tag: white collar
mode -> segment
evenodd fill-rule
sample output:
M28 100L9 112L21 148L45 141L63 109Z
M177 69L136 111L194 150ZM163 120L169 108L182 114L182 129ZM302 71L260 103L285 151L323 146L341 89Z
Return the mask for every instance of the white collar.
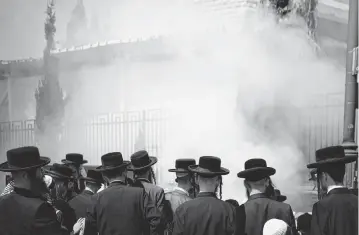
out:
M90 192L94 193L89 187L85 187L85 190L90 191Z
M185 189L184 189L177 186L173 188L175 189L173 190L176 190L180 191L184 193L188 196L189 196L188 190L187 192Z
M338 188L345 188L345 186L339 185L330 185L332 186L328 186L327 193L328 193L332 190Z

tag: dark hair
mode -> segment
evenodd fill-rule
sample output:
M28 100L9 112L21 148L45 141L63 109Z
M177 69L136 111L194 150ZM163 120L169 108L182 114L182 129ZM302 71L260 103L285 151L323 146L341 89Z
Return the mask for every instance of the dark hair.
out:
M275 186L273 182L270 177L267 177L269 181L269 184L267 188L266 189L265 193L267 196L267 197L271 198L275 196Z
M343 183L343 181L345 173L346 168L344 163L342 164L330 164L324 165L319 168L318 169L318 174L325 172L337 183Z
M137 178L138 175L142 175L146 173L148 170L150 173L147 180L148 180L152 183L156 185L156 179L155 174L152 167L149 168L145 168L145 169L134 172L134 174L135 176L133 177Z

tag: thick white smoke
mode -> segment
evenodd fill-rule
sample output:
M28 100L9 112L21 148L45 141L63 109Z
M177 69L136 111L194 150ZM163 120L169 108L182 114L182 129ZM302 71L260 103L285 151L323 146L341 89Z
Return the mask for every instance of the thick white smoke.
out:
M175 177L166 170L172 168L176 158L188 157L198 158L204 155L214 155L221 158L223 167L229 168L231 172L229 176L224 176L224 199L232 198L242 201L244 197L243 182L235 175L244 168L244 163L248 158L259 157L267 160L268 165L277 169L277 173L273 178L276 185L284 192L295 192L296 188L301 182L298 172L305 168L306 158L300 150L294 135L297 125L287 114L262 112L263 108L284 105L295 107L311 104L313 94L343 91L344 85L344 71L333 66L331 62L317 56L314 47L309 41L300 20L294 17L288 22L277 23L271 14L262 9L232 9L240 17L234 18L224 17L219 14L206 14L193 6L192 1L120 1L110 0L104 1L86 0L84 4L90 19L98 26L96 32L88 33L89 43L96 41L146 37L156 35L176 35L165 40L165 44L176 55L173 59L164 61L130 62L122 63L118 61L112 65L110 69L101 69L86 67L79 74L67 115L80 116L100 110L118 110L121 97L125 96L127 109L162 107L169 109L174 117L165 142L162 157L159 162L163 171L161 179L163 185ZM122 82L116 81L117 76Z

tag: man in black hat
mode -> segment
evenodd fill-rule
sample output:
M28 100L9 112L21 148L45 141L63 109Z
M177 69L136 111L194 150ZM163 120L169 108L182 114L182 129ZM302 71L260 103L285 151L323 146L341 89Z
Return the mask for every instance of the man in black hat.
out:
M187 201L191 200L191 198L189 192L194 189L193 188L193 182L194 180L192 176L191 172L189 172L188 167L192 165L195 165L196 163L195 159L177 159L175 165L175 169L169 169L169 173L170 172L176 173L176 177L177 187L170 191L165 194L166 199L170 201L173 213L175 212L178 206Z
M70 206L68 202L72 199L73 191L73 180L74 182L73 172L71 168L65 165L54 163L50 168L50 169L45 171L47 175L51 177L53 181L53 188L49 189L52 191L53 198L52 205L62 213L57 212L58 220L61 221L62 225L66 227L70 231L72 231L73 226L76 222L76 215L74 209Z
M89 170L87 173L87 177L81 177L85 182L85 186L86 186L84 191L73 198L69 201L70 206L75 210L76 215L77 219L86 217L86 212L91 202L91 196L95 194L101 188L103 181L101 173L94 170Z
M147 151L141 150L131 155L131 163L127 169L133 172L134 176L134 186L144 188L145 192L147 193L149 198L147 208L156 208L156 213L150 213L154 216L153 221L156 225L157 229L161 230L161 234L165 229L166 225L166 219L163 213L164 212L165 200L164 189L161 187L156 185L156 180L154 172L152 166L157 163L158 158L149 155Z
M121 234L125 235L140 234L158 234L156 226L153 221L153 217L150 213L154 211L146 208L148 199L147 195L143 189L134 187L128 187L126 184L126 167L131 163L128 161L124 161L120 152L107 153L101 158L102 162L101 166L96 168L102 175L108 186L107 188L95 194L91 198L91 205L87 213L86 219L86 223L84 231L84 235L95 234Z
M170 191L166 192L165 195L166 200L169 202L171 209L171 214L172 220L168 222L167 230L168 234L171 234L173 227L173 215L179 205L183 204L183 203L192 199L190 195L190 191L194 191L194 180L193 175L189 172L188 167L191 165L195 165L196 163L195 159L177 159L175 163L175 169L169 169L169 173L170 172L176 173L176 178L177 186Z
M255 159L250 159L245 162L245 169L236 175L240 178L244 178L244 184L246 188L248 200L244 204L246 219L245 231L249 235L262 235L263 231L263 227L266 222L271 219L277 219L282 220L288 224L292 229L293 234L297 234L294 216L290 205L271 199L275 196L274 187L270 177L275 174L276 170L272 167L268 167L266 161L260 158L253 158Z
M22 147L7 151L7 162L0 164L0 171L5 172L11 172L14 182L14 191L0 198L0 234L26 235L36 234L38 235L59 234L69 234L61 226L57 219L54 208L42 196L47 190L43 177L42 167L50 163L50 158L40 156L39 151L36 147Z
M86 171L83 166L83 165L87 163L88 161L83 159L83 155L78 153L68 153L67 155L66 153L66 158L61 161L65 164L65 165L70 167L73 171L73 175L75 180L75 183L74 188L75 188L73 197L82 192L85 186L84 187L84 182L79 178L83 177L86 177Z
M343 185L343 181L345 173L345 164L353 162L357 160L357 156L345 156L345 152L343 146L333 146L325 148L316 151L316 162L307 165L308 169L316 168L319 183L318 187L319 187L326 191L325 197L313 205L311 228L311 235L325 234L330 235L338 234L345 235L358 234L358 197L350 192L348 188Z
M180 205L175 212L174 217L174 225L173 234L200 235L217 235L234 234L234 209L230 204L223 201L217 197L217 192L218 190L221 198L221 194L222 176L229 174L229 170L225 168L221 167L221 158L210 156L204 156L199 159L199 165L193 165L188 168L192 173L196 173L200 191L196 198Z

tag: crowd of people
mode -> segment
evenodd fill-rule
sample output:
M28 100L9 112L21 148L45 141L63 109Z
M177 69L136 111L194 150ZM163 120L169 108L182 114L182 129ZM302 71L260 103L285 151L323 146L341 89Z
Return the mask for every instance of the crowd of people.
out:
M242 171L238 172L237 177L243 178L248 200L241 205L235 200L222 201L222 177L226 177L230 171L222 166L220 158L213 156L201 156L197 165L196 159L177 159L174 164L176 166L168 171L176 175L177 186L170 190L165 190L156 184L156 177L151 167L157 163L157 158L149 155L145 150L135 152L128 161L124 160L120 152L112 152L101 156L101 165L93 169L85 170L84 166L87 162L80 153L67 154L61 164L55 163L49 167L50 158L41 156L38 147L21 147L7 151L7 161L0 165L0 171L11 173L11 179L0 197L0 235L63 235L67 234L104 235L139 235L143 234L190 235L223 235L227 234L256 235L353 235L358 234L358 197L343 184L346 164L358 160L353 156L346 156L342 146L334 146L316 150L316 161L306 166L315 170L319 185L325 192L323 198L314 204L311 212L302 214L296 219L290 205L285 202L286 198L274 185L271 178L276 172L275 168L268 166L265 159L257 158L247 160Z

